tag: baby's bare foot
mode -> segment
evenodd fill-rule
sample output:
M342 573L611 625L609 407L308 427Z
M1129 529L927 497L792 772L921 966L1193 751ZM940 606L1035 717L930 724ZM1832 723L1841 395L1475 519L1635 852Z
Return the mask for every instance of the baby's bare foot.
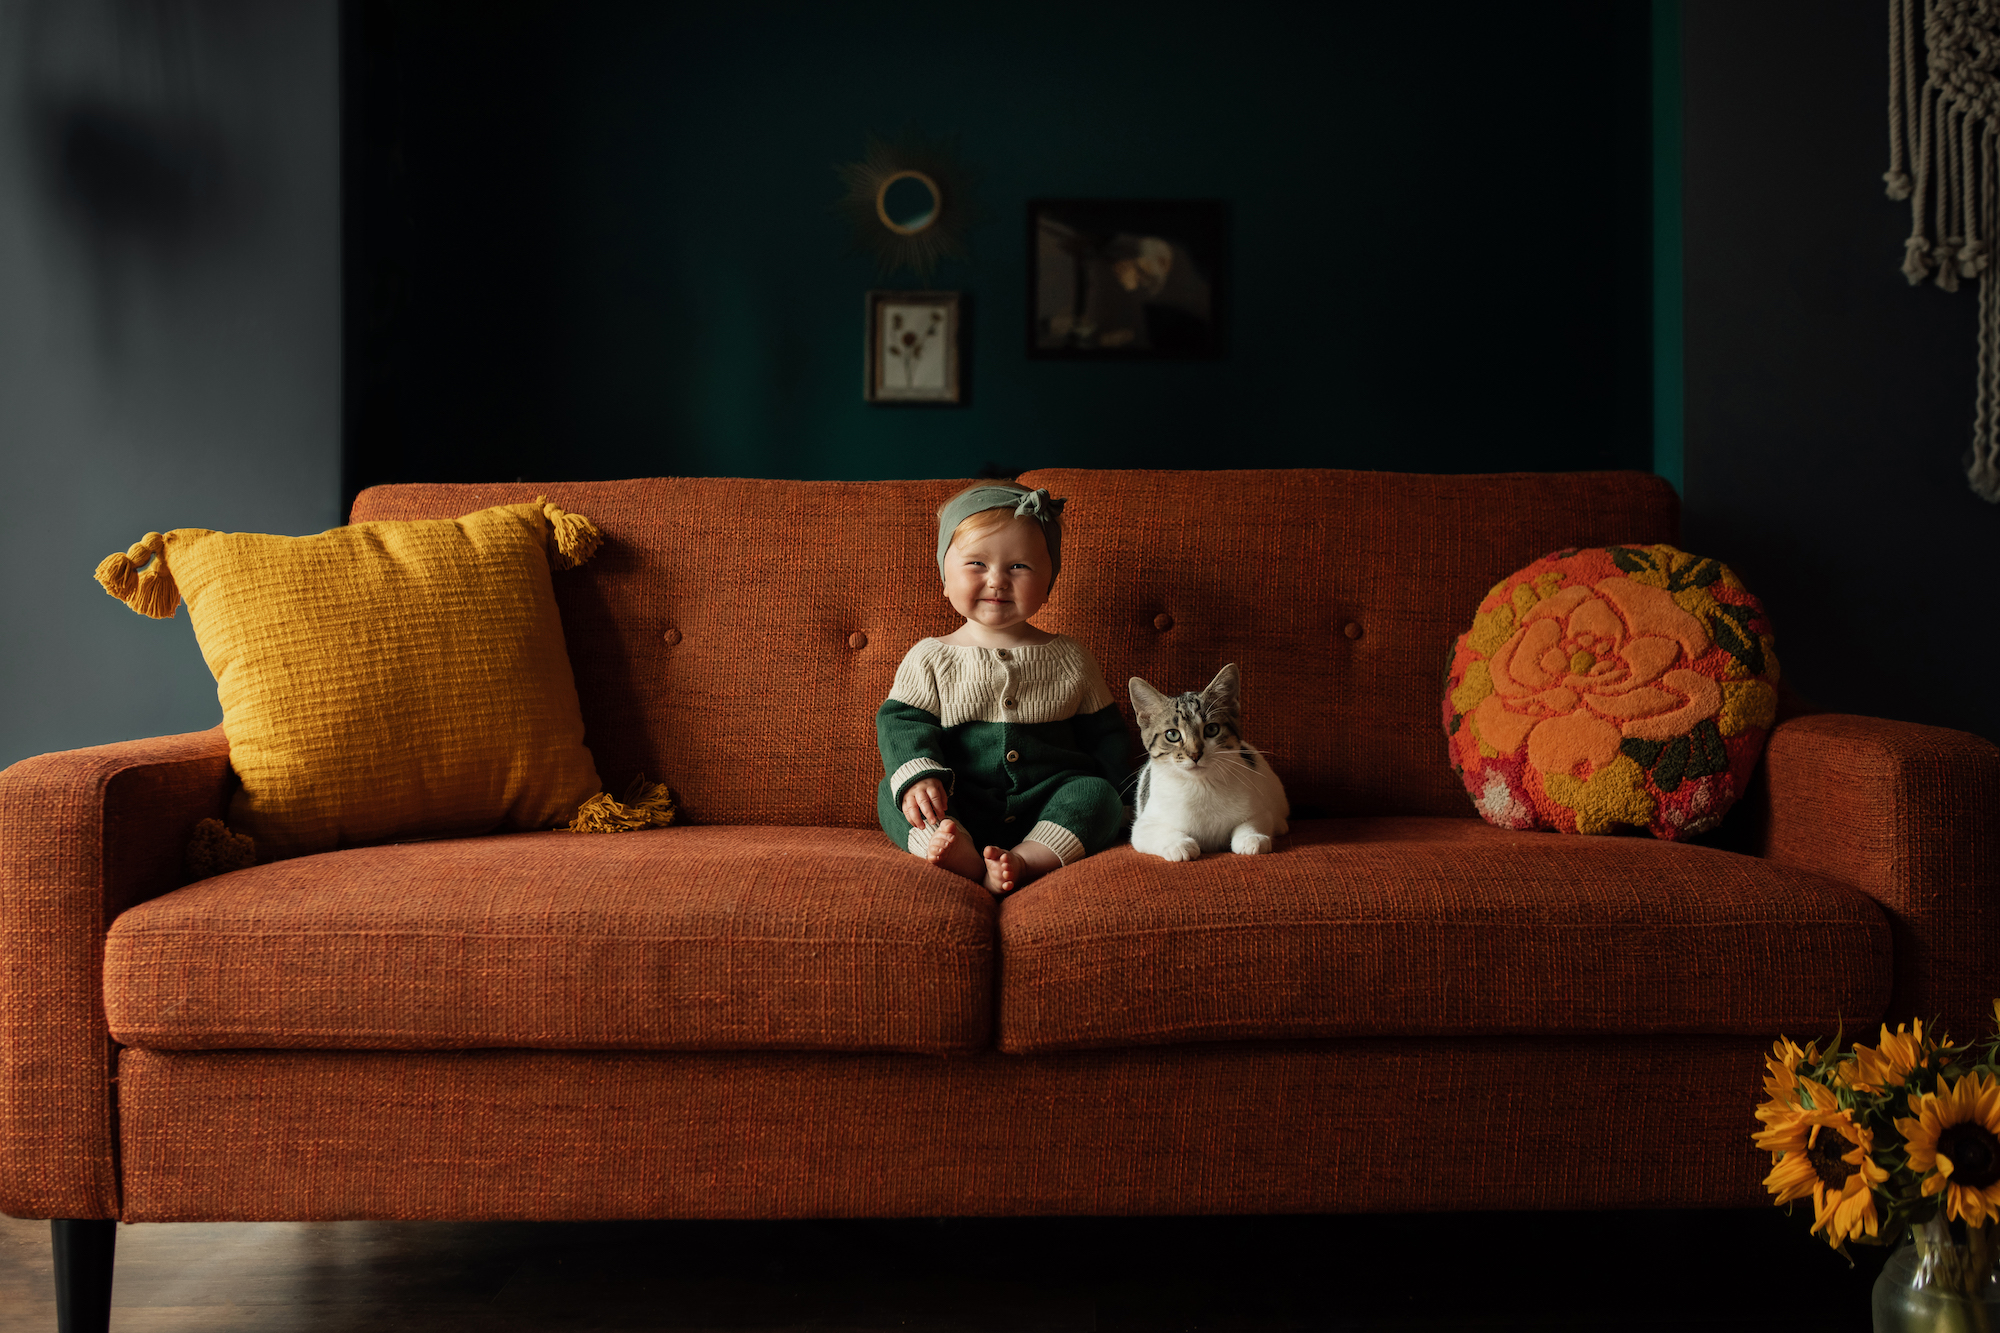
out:
M984 873L983 880L986 888L997 897L1007 894L1026 881L1023 872L1025 868L1020 859L1011 851L995 846L987 846L984 850Z
M975 881L983 881L987 872L970 836L954 819L944 819L930 833L930 839L923 856L929 863Z
M995 896L1002 896L1040 877L1046 871L1019 848L1010 850L989 846L984 849L985 869L985 885ZM1049 859L1056 865L1061 864L1051 855ZM1036 845L1023 843L1022 847Z
M989 846L983 849L986 887L997 896L1013 891L1062 866L1062 861L1056 853L1038 841L1025 840L1012 850Z
M931 864L937 865L958 831L955 820L946 819L936 825L915 830L917 836L913 850L920 846L923 850L919 853Z

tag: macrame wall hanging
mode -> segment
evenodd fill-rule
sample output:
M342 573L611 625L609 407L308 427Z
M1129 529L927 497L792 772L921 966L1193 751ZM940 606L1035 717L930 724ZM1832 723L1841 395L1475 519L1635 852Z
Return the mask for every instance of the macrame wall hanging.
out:
M1963 279L1978 284L1978 331L1974 437L1964 462L1972 489L1987 501L2000 502L2000 288L1993 279L1990 247L1996 217L1996 136L2000 136L2000 0L1889 0L1889 118L1890 166L1884 177L1890 199L1910 201L1912 222L1902 269L1912 286L1930 278L1942 289L1954 293ZM1927 53L1924 79L1917 79L1918 34Z

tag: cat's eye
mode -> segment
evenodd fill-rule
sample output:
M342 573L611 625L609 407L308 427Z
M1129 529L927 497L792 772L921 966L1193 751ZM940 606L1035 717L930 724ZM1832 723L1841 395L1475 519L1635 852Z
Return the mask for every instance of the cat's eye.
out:
M1205 727L1204 736L1212 738L1219 734L1220 728L1218 724L1211 723Z
M1164 734L1166 740L1171 743L1179 743L1182 739L1179 731L1175 729L1168 729Z

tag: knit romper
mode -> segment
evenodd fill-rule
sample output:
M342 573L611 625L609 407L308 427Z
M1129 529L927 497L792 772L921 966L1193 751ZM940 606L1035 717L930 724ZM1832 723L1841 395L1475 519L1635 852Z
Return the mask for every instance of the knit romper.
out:
M954 646L932 637L918 642L901 661L889 699L877 711L878 742L886 776L878 788L878 817L884 832L900 847L910 847L912 827L900 811L901 799L909 787L928 776L943 780L950 794L949 814L962 823L978 845L1011 847L1027 838L1049 847L1065 865L1121 841L1126 817L1118 783L1129 773L1131 752L1124 722L1095 661L1077 640L1060 634L1046 644L998 649Z

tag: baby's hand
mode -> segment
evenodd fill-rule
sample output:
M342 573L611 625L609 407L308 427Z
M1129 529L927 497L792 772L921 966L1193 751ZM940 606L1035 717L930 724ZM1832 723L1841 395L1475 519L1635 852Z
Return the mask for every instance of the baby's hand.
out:
M902 799L901 808L906 819L911 825L920 827L944 818L948 807L948 796L943 782L935 778L925 778L907 789Z

